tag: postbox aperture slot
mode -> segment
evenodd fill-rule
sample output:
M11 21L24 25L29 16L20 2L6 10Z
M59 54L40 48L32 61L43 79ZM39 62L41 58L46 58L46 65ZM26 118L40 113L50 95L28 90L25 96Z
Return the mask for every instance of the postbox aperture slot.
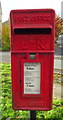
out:
M14 28L14 33L17 35L23 35L28 34L26 35L31 34L50 34L51 32L51 28Z

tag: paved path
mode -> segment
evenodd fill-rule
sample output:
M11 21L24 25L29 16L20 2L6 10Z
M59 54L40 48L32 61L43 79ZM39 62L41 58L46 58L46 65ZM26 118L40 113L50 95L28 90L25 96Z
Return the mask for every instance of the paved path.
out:
M57 83L53 83L53 96L59 98L63 100L63 85Z
M60 55L55 55L54 58L54 72L56 73L60 72L58 73L63 73L63 54L62 56Z
M10 63L10 52L0 52L0 62L6 62Z

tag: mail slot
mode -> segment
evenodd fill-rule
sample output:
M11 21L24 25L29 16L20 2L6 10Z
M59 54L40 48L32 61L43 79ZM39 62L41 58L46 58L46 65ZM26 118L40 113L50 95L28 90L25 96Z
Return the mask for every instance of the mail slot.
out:
M54 10L50 9L37 9L31 10L31 9L29 10L12 10L10 13L11 32L10 47L11 45L11 68L12 86L12 101L13 109L16 110L51 110L52 108L52 101L53 85L54 59L54 42L55 24L55 14Z

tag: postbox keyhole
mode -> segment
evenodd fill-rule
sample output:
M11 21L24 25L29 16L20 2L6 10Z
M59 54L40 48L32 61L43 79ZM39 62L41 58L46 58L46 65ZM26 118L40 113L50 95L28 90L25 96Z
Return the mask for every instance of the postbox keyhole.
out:
M20 84L22 81L23 80L20 80Z

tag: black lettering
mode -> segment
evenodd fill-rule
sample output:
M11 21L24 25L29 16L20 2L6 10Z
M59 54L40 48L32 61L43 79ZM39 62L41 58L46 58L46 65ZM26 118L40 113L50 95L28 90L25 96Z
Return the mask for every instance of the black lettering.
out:
M34 70L34 68L28 68L27 66L27 70Z
M29 87L34 87L34 85L29 85Z

